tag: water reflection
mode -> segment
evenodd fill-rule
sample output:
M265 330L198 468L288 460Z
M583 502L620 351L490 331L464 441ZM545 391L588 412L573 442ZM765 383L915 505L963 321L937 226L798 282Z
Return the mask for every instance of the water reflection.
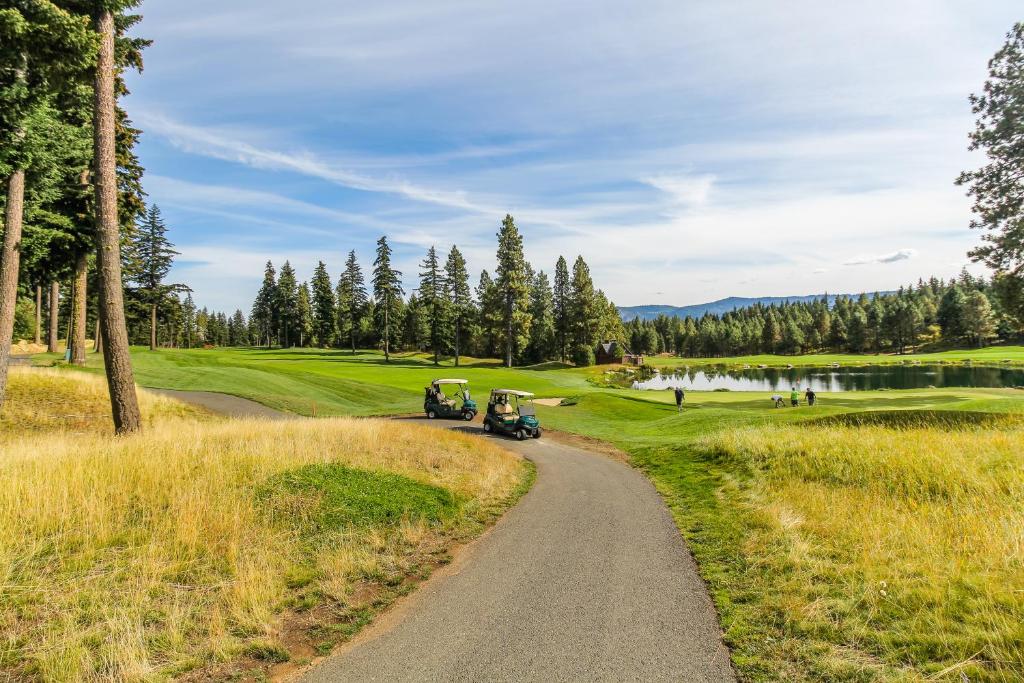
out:
M984 388L1024 386L1024 368L926 365L863 367L768 369L731 369L713 366L680 370L673 373L660 374L649 380L633 383L633 389L663 390L678 386L695 390L727 389L737 391L768 391L787 390L794 386L802 389L808 386L818 392L857 391L888 389L919 389L933 387L975 387Z

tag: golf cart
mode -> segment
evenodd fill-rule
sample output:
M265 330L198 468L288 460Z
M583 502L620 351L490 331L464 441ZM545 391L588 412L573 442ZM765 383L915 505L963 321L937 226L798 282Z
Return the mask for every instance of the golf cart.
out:
M435 379L425 390L424 410L428 419L442 418L447 419L461 419L471 422L478 412L477 404L471 399L467 380L461 379ZM444 386L458 386L458 390L450 397L444 393Z
M483 426L485 432L514 436L521 441L529 437L540 438L541 430L533 402L533 394L528 392L505 389L495 389L491 391Z

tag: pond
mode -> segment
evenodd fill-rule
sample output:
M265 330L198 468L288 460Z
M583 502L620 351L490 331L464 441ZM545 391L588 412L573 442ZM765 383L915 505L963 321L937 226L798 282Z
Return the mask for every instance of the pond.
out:
M633 389L663 390L680 386L685 389L700 390L728 389L734 391L785 391L794 386L803 389L809 386L816 392L857 391L887 389L912 389L956 387L971 387L992 388L1024 386L1024 368L954 365L891 365L893 366L772 368L762 369L731 369L708 367L678 370L676 374L658 374L649 380L633 382Z

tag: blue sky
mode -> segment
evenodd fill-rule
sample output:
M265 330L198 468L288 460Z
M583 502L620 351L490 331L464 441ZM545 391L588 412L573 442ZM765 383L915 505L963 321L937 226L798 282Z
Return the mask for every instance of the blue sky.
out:
M620 305L696 303L731 295L781 295L891 288L927 275L958 273L978 235L967 228L970 203L953 181L959 171L983 161L965 149L972 119L966 95L981 88L988 59L1020 15L1018 2L943 0L888 2L577 2L397 1L382 3L312 0L289 4L266 0L148 1L138 33L156 41L125 105L145 134L140 148L150 200L161 206L181 255L173 277L192 285L199 305L248 311L267 259L292 262L304 279L322 258L334 277L352 248L368 270L378 236L389 235L410 291L426 247L459 245L474 272L493 268L494 234L506 211L516 216L531 263L550 272L559 254L585 256L599 285Z

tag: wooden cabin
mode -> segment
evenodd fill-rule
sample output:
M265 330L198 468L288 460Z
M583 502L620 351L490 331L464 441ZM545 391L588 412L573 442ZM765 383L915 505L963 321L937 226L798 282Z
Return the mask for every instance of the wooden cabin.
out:
M600 343L596 349L595 358L597 364L603 365L620 363L624 365L635 366L639 367L644 365L644 356L639 354L633 354L625 345L613 340L611 341Z

